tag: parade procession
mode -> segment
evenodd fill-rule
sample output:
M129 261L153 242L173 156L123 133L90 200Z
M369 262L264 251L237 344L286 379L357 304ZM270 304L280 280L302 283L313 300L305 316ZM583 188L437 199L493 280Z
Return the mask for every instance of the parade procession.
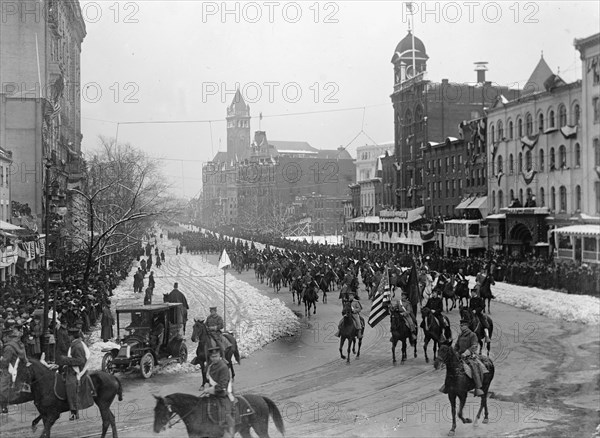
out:
M594 2L331 2L0 0L0 437L229 438L238 437L600 437L600 11Z

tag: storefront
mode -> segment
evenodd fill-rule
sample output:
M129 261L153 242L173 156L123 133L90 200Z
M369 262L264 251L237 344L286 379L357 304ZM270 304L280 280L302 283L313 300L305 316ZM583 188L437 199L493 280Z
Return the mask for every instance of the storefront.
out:
M379 234L380 218L377 216L365 216L352 219L346 221L347 231L346 238L350 245L354 247L368 249L379 248Z
M481 220L468 220L450 220L444 222L445 233L444 234L444 250L446 254L463 255L468 256L474 253L486 251L487 245L487 226L483 225Z
M424 207L420 207L415 209L395 211L391 210L383 210L379 212L380 217L381 235L380 240L382 249L405 251L415 253L423 253L428 245L434 245L435 239L435 234L433 230L429 231L423 231L421 225L424 212Z

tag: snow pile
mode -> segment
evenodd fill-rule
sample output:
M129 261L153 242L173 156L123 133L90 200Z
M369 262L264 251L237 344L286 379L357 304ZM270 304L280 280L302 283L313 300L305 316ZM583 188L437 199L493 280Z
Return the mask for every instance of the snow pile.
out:
M499 282L492 286L492 292L498 301L510 305L552 318L594 325L600 324L600 298L584 295L574 295L548 290ZM469 277L470 288L475 287L475 277Z
M191 342L191 338L193 322L196 318L204 320L209 314L209 307L215 305L219 306L219 314L223 315L223 271L208 262L202 256L186 254L174 256L175 243L163 239L158 246L166 252L166 263L160 268L153 267L156 284L154 292L154 302L162 302L162 295L171 291L174 281L178 281L180 290L185 294L189 304L187 328L185 337L188 350L188 362L183 364L173 363L156 369L156 373L179 373L200 372L200 367L189 363L196 355L197 344ZM235 334L241 357L246 357L279 338L293 335L301 328L297 316L280 300L268 298L248 283L236 279L231 275L227 275L226 284L227 289L226 296L227 300L226 321L227 329ZM128 277L117 286L111 298L113 312L116 318L115 309L132 305L142 305L144 293L133 294L133 275L138 268L135 262ZM86 340L91 352L90 369L100 369L104 353L101 349L109 349L115 346L114 342L103 343L100 337L100 323ZM114 329L116 336L116 323Z

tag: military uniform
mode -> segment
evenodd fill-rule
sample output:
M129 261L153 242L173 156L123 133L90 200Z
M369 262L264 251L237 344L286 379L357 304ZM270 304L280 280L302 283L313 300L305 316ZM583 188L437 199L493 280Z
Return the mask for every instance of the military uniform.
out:
M209 382L210 388L213 388L214 396L219 403L221 414L225 417L221 419L221 425L228 427L223 436L232 438L235 433L235 420L233 414L233 405L234 399L230 372L226 362L221 357L216 360L211 362L207 369L206 375ZM209 354L219 350L211 347Z
M65 378L67 398L72 414L70 420L78 419L78 396L80 388L80 383L87 370L86 364L90 356L89 350L81 338L76 338L72 341L66 357L62 357L61 364L67 365ZM74 329L69 330L74 332Z
M439 296L435 295L428 299L428 300L424 307L432 311L431 315L435 317L443 330L446 326L446 322L443 316L443 300Z
M471 297L469 305L469 310L474 313L475 313L478 318L484 329L485 334L486 338L485 342L490 342L489 337L489 325L487 319L482 312L485 311L485 303L483 299L477 295Z
M404 318L408 328L409 328L411 335L411 343L416 342L416 331L417 323L416 318L412 311L412 306L405 294L402 294L400 300L396 298L391 300L390 306L400 312Z
M458 337L454 347L458 354L465 359L465 362L471 367L473 378L475 385L475 395L478 396L483 395L483 391L481 391L483 375L489 371L486 368L479 359L477 354L478 344L477 336L469 329L464 320L461 320L461 332Z

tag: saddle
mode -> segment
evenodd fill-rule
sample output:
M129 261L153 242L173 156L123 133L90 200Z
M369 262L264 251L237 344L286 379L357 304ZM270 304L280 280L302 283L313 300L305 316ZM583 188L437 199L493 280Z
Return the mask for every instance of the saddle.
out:
M489 372L487 368L483 362L481 357L478 355L473 356L469 356L472 358L465 360L461 360L462 365L466 375L471 379L473 379L473 371L472 367L478 367L480 374L482 375Z
M242 418L243 417L255 414L254 410L248 401L242 396L236 396L232 408L236 426L237 425L241 424ZM214 396L209 396L207 403L207 412L209 420L214 423L223 425L225 422L225 412L222 411L222 405L219 399Z
M79 409L85 409L91 407L94 403L93 397L96 397L96 390L89 374L86 372L81 378L77 393L78 401L77 405ZM54 381L54 393L57 398L62 401L67 400L67 390L65 378L62 374L56 371Z

